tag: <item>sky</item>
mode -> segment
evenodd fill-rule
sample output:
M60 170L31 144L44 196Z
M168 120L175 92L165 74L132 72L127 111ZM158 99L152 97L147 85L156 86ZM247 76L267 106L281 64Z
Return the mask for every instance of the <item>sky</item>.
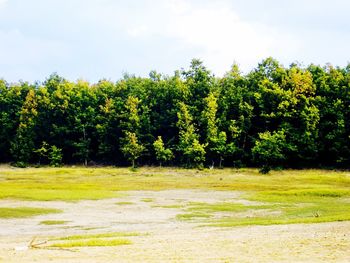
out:
M0 77L9 82L16 82L20 80L32 82L45 80L51 73L56 73L72 81L82 79L92 82L102 79L119 80L125 72L139 76L147 76L152 70L169 75L182 68L188 68L192 59L197 58L203 61L205 66L218 77L230 70L232 63L237 63L244 74L256 67L263 59L271 56L279 61L285 66L298 62L305 66L312 63L323 65L327 63L343 67L350 63L350 20L348 16L350 9L350 1L342 0L157 0L0 0Z

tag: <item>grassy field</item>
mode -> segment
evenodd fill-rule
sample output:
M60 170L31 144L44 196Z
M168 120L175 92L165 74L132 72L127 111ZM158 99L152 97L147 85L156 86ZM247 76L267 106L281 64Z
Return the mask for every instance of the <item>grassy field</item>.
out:
M174 168L142 168L135 171L125 168L36 168L16 169L4 166L0 168L0 199L10 199L48 201L52 200L75 201L87 199L94 200L121 196L130 190L145 190L192 189L234 191L240 191L244 200L255 201L250 204L240 204L228 202L210 204L204 203L190 203L183 206L170 205L168 209L181 208L183 212L177 215L177 220L197 220L206 225L220 226L224 227L244 225L260 225L341 221L350 220L350 172L319 170L296 170L274 171L267 175L260 175L256 169L241 169L205 170L199 171ZM152 203L153 199L144 199L143 202Z
M0 207L0 218L6 219L13 218L23 218L35 216L39 215L43 215L51 213L58 213L62 211L55 209L36 208L34 207L18 207L14 208L4 207Z

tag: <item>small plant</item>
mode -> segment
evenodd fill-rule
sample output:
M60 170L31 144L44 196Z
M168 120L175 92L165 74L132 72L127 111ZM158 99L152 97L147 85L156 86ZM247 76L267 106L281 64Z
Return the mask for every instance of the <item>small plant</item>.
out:
M45 160L47 158L48 154L50 147L49 149L49 144L47 142L43 141L41 147L35 150L34 152L38 154L39 158L39 163L38 163L40 167L40 165L42 160Z
M18 161L12 164L14 167L22 168L26 168L28 165L28 164L22 161Z
M317 211L313 213L313 215L316 219L317 218L320 216L318 212Z
M129 170L134 173L136 173L138 170L138 168L136 167L130 167Z
M50 148L49 156L50 166L57 167L61 166L62 162L62 149L59 148L54 145Z
M155 151L156 155L156 159L159 161L160 167L162 166L162 162L165 162L170 160L174 157L172 152L170 149L166 149L164 146L164 144L161 136L158 136L158 138L153 144Z
M271 166L267 165L264 165L260 168L259 173L264 174L268 174L271 170Z
M136 133L128 132L126 132L126 135L125 142L122 148L121 149L123 153L128 160L132 162L132 168L135 168L135 162L141 155L145 148L143 145L139 144L138 139Z

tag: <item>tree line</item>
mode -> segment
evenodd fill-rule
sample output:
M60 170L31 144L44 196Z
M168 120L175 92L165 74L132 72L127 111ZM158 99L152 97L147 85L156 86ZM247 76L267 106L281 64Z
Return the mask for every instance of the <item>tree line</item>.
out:
M126 74L116 82L102 80L94 85L82 80L71 82L54 73L43 82L31 84L26 82L10 84L0 79L0 162L11 162L19 167L31 164L50 164L56 166L65 163L131 165L176 165L189 167L220 166L238 167L245 166L260 166L263 173L275 167L350 167L350 128L349 124L350 110L350 64L346 68L314 65L303 67L295 63L286 68L272 58L267 58L248 74L242 74L236 64L222 77L216 77L197 59L192 60L189 68L176 71L171 77L152 71L147 78Z

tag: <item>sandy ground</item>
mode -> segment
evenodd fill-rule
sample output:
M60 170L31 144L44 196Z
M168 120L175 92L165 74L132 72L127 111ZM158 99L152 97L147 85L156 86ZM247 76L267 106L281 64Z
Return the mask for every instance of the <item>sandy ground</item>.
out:
M94 201L66 202L48 202L0 200L0 207L30 206L35 207L46 207L62 209L63 213L40 216L24 219L0 219L0 262L350 262L350 222L336 222L332 223L241 227L227 228L199 227L199 222L185 222L176 220L176 215L184 212L179 208L165 208L160 206L178 204L185 204L189 202L211 202L230 201L240 203L246 203L250 201L240 199L240 192L199 191L195 190L173 190L169 191L135 191L129 192L124 197ZM31 249L20 251L15 248L26 247L35 236L38 242L47 240L51 237L65 236L76 234L87 234L111 232L137 232L145 235L128 237L134 244L114 247L86 247L71 251L47 249ZM70 222L63 225L40 225L42 220L65 220ZM131 204L117 204L121 202L131 202Z

